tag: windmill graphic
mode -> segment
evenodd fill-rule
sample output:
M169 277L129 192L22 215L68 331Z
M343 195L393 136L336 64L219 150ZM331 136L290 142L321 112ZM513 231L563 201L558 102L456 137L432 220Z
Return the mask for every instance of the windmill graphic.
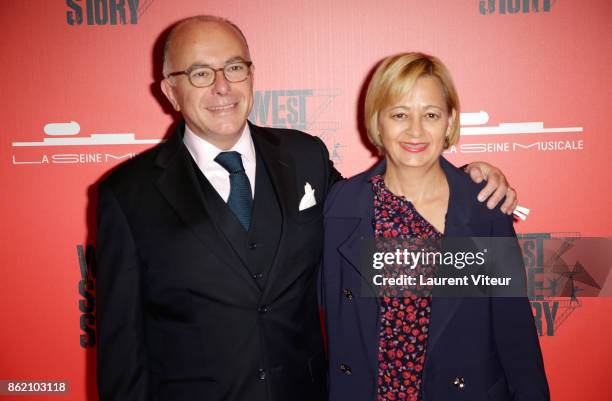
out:
M592 290L600 290L601 286L597 282L587 271L581 262L578 259L573 265L566 262L563 257L573 248L578 238L577 236L569 236L556 238L563 240L556 250L549 255L545 261L545 265L549 271L553 274L554 278L548 278L548 287L544 288L549 292L547 298L555 298L559 303L559 313L556 318L554 324L555 332L576 309L583 306L578 294L587 292L592 293Z

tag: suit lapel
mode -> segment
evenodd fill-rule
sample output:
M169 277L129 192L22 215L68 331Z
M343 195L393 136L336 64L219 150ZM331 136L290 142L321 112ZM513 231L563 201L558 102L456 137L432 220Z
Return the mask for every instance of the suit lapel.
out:
M275 190L277 194L283 215L284 216L290 213L297 213L297 210L293 211L293 206L297 204L297 197L295 173L295 162L292 156L282 150L279 145L277 138L267 133L259 127L249 124L253 140L257 150L259 151L264 162Z
M256 148L263 160L273 186L281 209L282 221L281 234L274 260L270 269L269 276L265 283L263 296L262 299L267 299L272 287L275 286L280 272L280 267L278 261L279 256L283 247L288 246L287 241L290 236L285 235L288 228L288 216L294 217L297 212L297 195L295 162L292 156L282 150L279 144L278 139L261 128L249 123L250 131Z
M235 272L239 276L246 281L248 287L259 293L257 286L241 261L227 242L224 235L217 230L210 216L210 208L205 201L188 152L182 141L184 125L180 124L175 133L163 146L156 160L157 165L165 169L156 182L156 186L182 220L202 242L210 252L214 254Z

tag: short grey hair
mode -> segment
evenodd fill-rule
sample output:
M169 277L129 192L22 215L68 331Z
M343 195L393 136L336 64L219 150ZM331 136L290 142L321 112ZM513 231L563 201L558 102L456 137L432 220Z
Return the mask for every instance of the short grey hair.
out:
M210 15L198 15L183 19L175 23L165 39L163 57L163 68L162 72L164 77L167 77L171 72L171 66L169 58L169 53L172 40L178 30L182 27L191 23L200 22L215 22L227 24L233 28L239 33L245 44L248 51L248 43L245 36L239 27L228 19L221 17Z

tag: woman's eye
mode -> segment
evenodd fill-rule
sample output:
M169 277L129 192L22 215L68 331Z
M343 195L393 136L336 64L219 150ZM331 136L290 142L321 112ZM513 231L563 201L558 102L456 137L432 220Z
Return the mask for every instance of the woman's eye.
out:
M428 113L427 112L426 117L430 119L435 119L439 118L439 115L435 113Z

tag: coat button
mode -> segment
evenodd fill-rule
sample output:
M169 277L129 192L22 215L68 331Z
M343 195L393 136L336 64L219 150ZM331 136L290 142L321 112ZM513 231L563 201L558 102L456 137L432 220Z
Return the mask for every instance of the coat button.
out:
M352 374L352 370L351 370L350 366L343 363L341 363L340 366L340 370L346 375L350 375Z
M255 242L249 241L248 244L248 248L251 250L255 250L257 248L257 244Z
M257 274L253 274L252 277L255 279L261 279L263 278L263 274L261 273L255 273Z
M263 305L259 307L258 310L259 313L264 314L268 312L269 310L269 308L265 305Z
M456 377L453 381L453 383L457 388L462 389L465 387L465 381L463 377Z
M351 290L349 289L343 289L343 294L348 300L352 300L353 298L353 294Z
M258 376L259 380L265 380L266 378L266 373L264 369L259 369L258 372Z

